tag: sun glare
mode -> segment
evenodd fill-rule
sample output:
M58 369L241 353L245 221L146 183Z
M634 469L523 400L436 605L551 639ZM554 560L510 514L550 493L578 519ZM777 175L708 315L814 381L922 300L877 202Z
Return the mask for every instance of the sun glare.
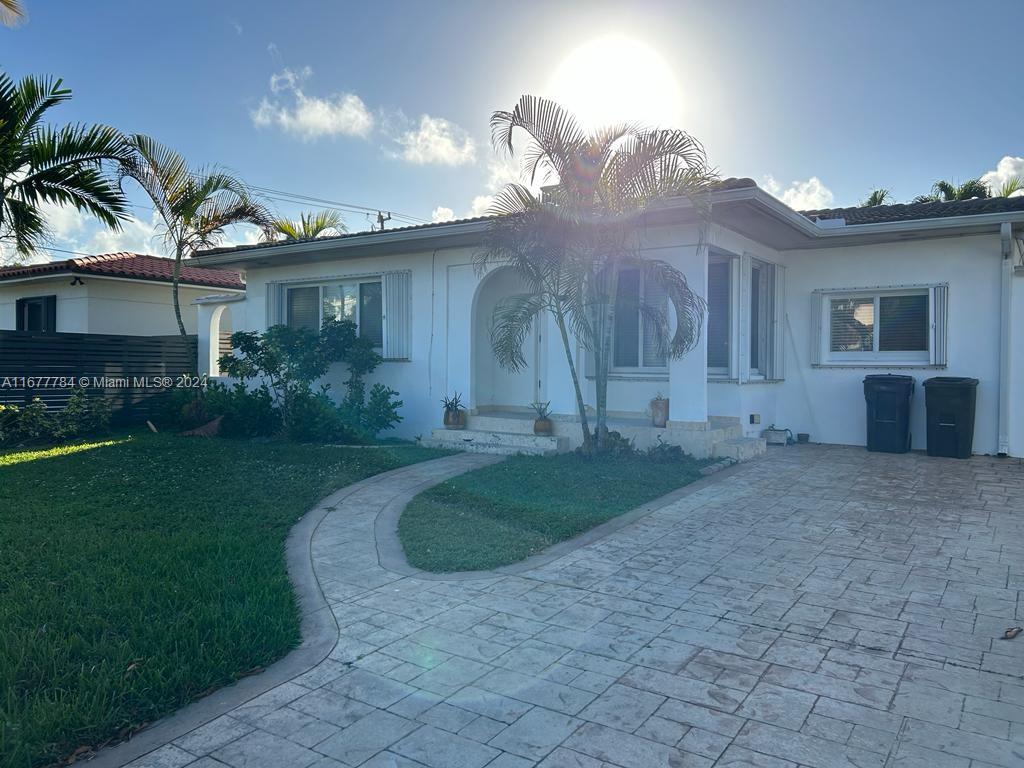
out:
M651 47L635 39L617 35L607 35L593 40L575 49L564 58L549 81L546 94L573 111L590 128L624 120L639 121L653 127L681 127L681 104L679 86L672 69L661 55Z

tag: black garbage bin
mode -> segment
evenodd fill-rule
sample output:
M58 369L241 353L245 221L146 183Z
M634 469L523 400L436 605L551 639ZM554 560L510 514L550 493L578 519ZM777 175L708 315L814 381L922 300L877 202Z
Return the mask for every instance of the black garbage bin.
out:
M874 452L905 453L910 449L910 401L913 394L915 381L912 376L884 374L866 376L863 381L867 418L867 449Z
M927 452L929 456L951 457L964 459L970 457L972 453L978 379L962 377L934 377L923 382L926 400L927 422Z

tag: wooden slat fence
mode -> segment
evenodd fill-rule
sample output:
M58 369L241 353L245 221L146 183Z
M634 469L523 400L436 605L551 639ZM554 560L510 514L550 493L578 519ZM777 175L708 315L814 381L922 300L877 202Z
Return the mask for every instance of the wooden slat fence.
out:
M0 330L0 404L25 405L37 396L49 407L57 409L64 407L73 390L84 383L84 389L91 395L102 394L112 402L115 422L138 421L159 413L169 389L161 385L184 376L196 377L197 364L197 338L193 336L140 336L64 333L46 333Z

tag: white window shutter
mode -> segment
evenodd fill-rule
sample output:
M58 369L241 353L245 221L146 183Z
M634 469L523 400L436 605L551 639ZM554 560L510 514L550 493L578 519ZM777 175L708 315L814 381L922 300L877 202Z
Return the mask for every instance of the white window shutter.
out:
M774 273L773 288L771 346L767 378L774 380L780 380L785 379L785 266L776 264L773 269Z
M281 318L283 317L282 300L283 292L281 284L276 282L268 282L266 285L266 297L265 301L266 319L266 327L270 327L282 322Z
M406 271L384 273L383 278L383 358L393 360L407 360L411 358L411 272Z
M824 296L822 290L814 290L811 295L811 339L810 360L811 366L817 366L821 364L821 353L823 344L822 331L822 326L823 304Z
M946 366L948 362L948 341L947 337L948 321L948 285L938 285L931 288L932 295L931 299L932 309L932 331L930 355L930 364L938 366Z
M750 255L745 253L740 260L739 315L738 342L738 365L737 378L740 383L748 382L750 377L751 321L751 281L752 259Z

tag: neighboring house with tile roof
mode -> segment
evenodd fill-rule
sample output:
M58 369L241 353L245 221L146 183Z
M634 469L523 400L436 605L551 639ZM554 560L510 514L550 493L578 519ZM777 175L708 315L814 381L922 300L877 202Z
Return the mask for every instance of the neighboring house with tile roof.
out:
M0 268L0 330L18 330L149 336L178 334L173 308L171 288L174 260L150 255L123 252L91 256L84 256L44 263ZM244 285L237 271L203 268L187 264L182 266L179 289L182 317L188 333L196 333L196 300L212 294L244 295Z
M973 451L1024 456L1024 276L1020 240L1024 235L1024 197L796 212L748 179L729 179L713 192L711 222L705 238L694 208L684 199L671 199L651 208L637 234L645 254L674 264L709 304L700 346L679 360L666 360L653 345L638 312L619 315L608 401L614 427L643 447L664 439L697 454L743 458L764 449L760 430L771 424L809 434L812 442L866 444L864 376L885 373L908 374L917 381L909 415L913 448L926 446L924 380L937 375L979 378ZM514 374L499 367L489 346L489 325L497 301L523 289L517 276L505 267L479 274L471 261L490 223L485 217L297 242L283 242L214 249L196 258L194 264L242 271L247 285L245 299L230 306L237 328L260 331L277 322L316 327L325 316L350 316L378 345L385 359L375 378L398 390L404 403L399 433L487 450L563 450L580 442L573 392L559 336L545 316L525 343L526 370ZM469 429L456 435L434 430L441 424L440 398L458 390L469 407ZM217 335L209 320L226 305L215 300L200 307L200 367L209 370L215 357L206 340ZM549 400L556 424L554 438L534 438L529 403ZM651 401L658 393L669 399L669 422L664 430L651 427ZM625 279L623 288L652 301L663 300L637 280ZM588 372L589 353L576 344L574 353L579 370ZM328 375L335 392L341 389L343 370ZM587 376L585 399L594 404L593 379Z

